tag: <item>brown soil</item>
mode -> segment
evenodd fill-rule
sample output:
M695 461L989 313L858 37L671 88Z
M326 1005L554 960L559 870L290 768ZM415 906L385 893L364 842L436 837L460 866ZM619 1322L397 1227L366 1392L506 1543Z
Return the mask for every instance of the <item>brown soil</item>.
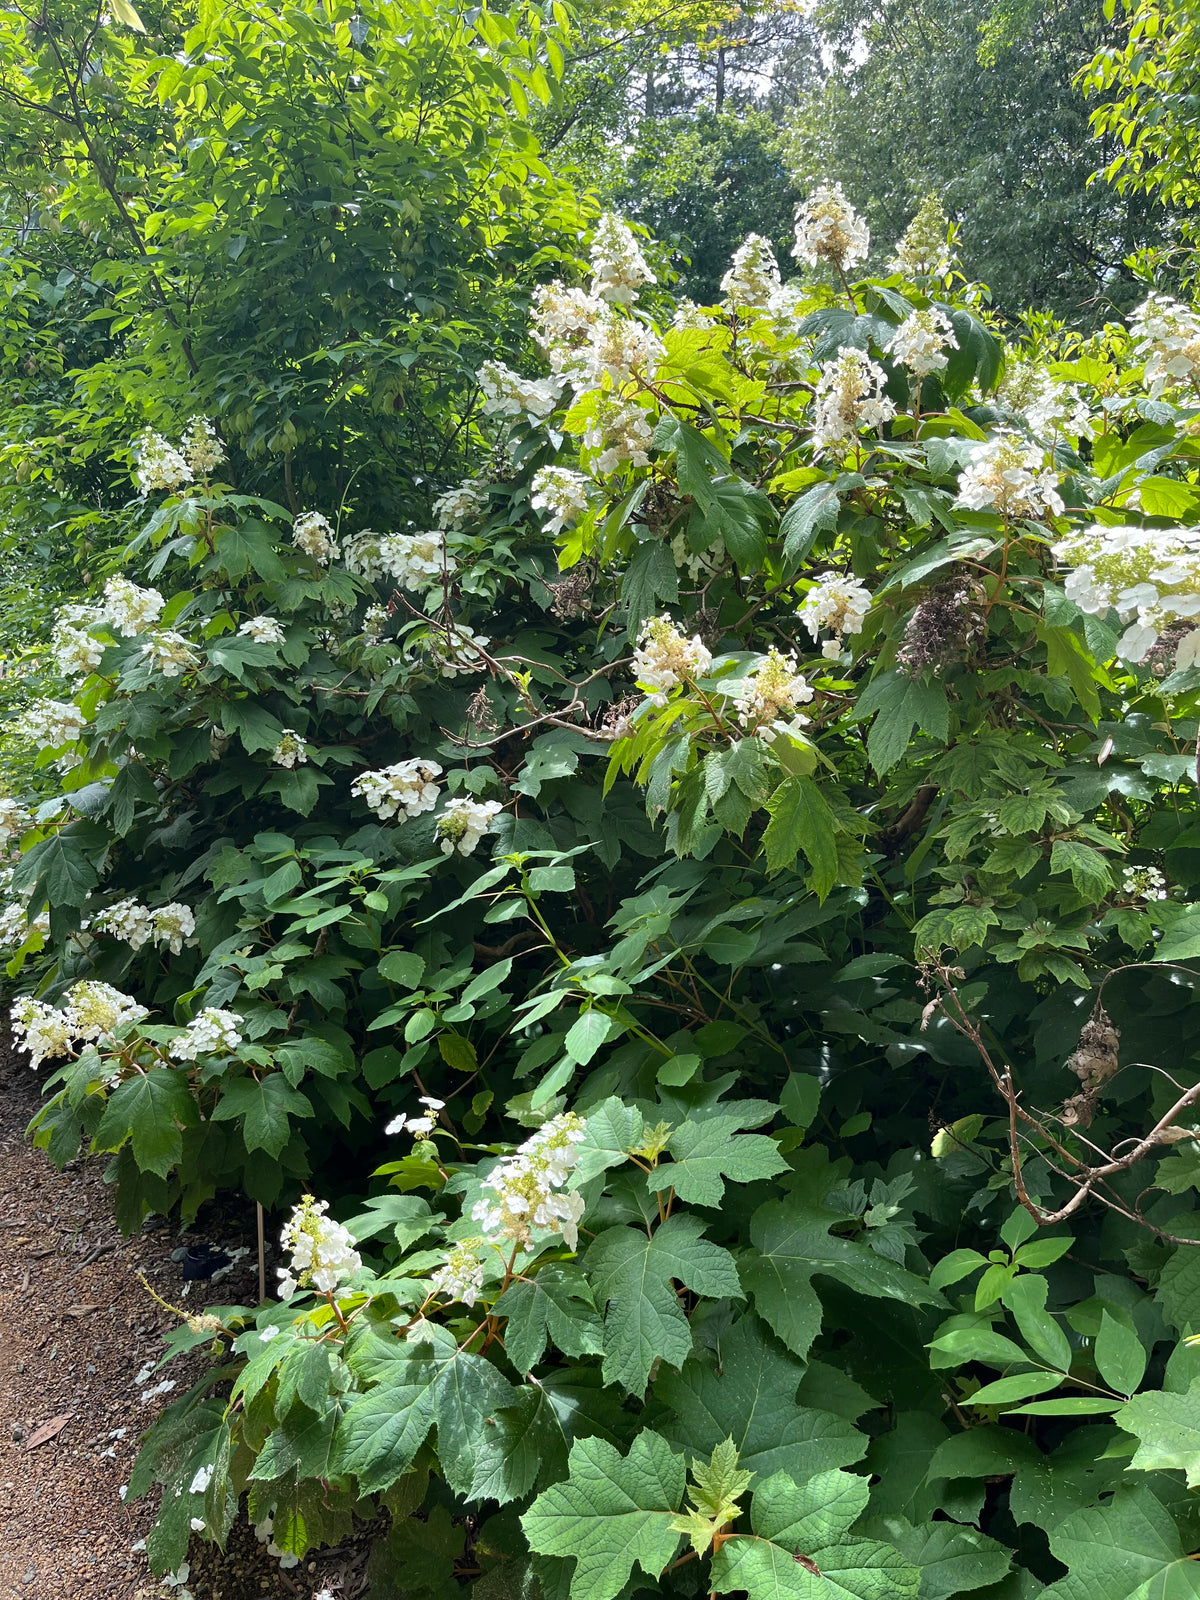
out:
M0 1600L143 1600L180 1594L153 1581L144 1555L131 1548L148 1533L154 1509L149 1501L127 1507L121 1500L141 1434L170 1395L146 1401L143 1394L168 1377L182 1393L198 1374L203 1355L175 1364L139 1384L135 1380L162 1355L161 1335L179 1322L156 1306L138 1279L141 1273L165 1300L200 1310L210 1289L200 1282L184 1302L181 1267L170 1254L182 1244L252 1245L244 1217L218 1211L201 1215L195 1231L179 1237L158 1218L131 1240L122 1239L112 1219L110 1194L102 1179L107 1157L73 1163L61 1174L28 1142L23 1131L39 1105L35 1075L0 1040ZM244 1525L235 1529L224 1555L194 1540L187 1589L198 1600L295 1600L327 1587L341 1600L360 1594L363 1548L327 1553L285 1574ZM255 1303L257 1292L252 1254L210 1293L224 1303Z

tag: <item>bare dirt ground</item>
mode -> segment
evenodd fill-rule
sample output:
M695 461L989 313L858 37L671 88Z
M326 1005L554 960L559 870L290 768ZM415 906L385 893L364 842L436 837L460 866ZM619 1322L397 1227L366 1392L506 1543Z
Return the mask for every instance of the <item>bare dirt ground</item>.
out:
M110 1195L102 1179L106 1158L73 1163L61 1174L29 1144L23 1131L39 1105L37 1080L0 1039L0 1600L145 1600L182 1594L155 1582L137 1545L153 1521L150 1502L126 1506L120 1496L137 1452L138 1438L170 1395L145 1398L164 1378L175 1377L181 1393L192 1369L177 1362L163 1374L145 1375L162 1354L161 1334L179 1323L151 1300L138 1278L141 1273L166 1301L181 1303L182 1271L171 1251L206 1239L221 1246L253 1245L242 1218L218 1212L198 1219L197 1231L179 1237L161 1222L124 1241L112 1220ZM223 1556L193 1541L187 1590L198 1600L306 1600L325 1587L342 1600L361 1594L363 1549L329 1552L285 1573L241 1524ZM254 1249L211 1295L224 1303L256 1303ZM209 1286L197 1284L185 1304L201 1309Z

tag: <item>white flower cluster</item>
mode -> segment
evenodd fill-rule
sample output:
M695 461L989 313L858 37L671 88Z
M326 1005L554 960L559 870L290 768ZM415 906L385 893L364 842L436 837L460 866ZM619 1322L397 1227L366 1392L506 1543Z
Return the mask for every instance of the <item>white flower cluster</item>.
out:
M455 621L448 631L441 632L436 636L434 653L440 675L448 679L487 670L487 663L480 652L488 649L491 643L490 638L477 633L465 623Z
M6 796L0 796L0 845L21 836L32 824L32 817L28 811L16 801Z
M640 687L660 695L682 684L704 676L712 665L712 655L697 634L689 640L676 626L670 617L666 614L648 619L641 630L633 664L635 677Z
M1092 420L1090 410L1074 386L1055 381L1044 374L1040 374L1038 381L1022 408L1024 418L1031 432L1040 439L1047 440L1059 435L1074 441L1091 434Z
M372 582L388 577L402 587L416 590L427 590L441 580L444 564L444 534L440 531L383 535L365 530L343 542L343 558L348 569Z
M895 407L883 392L887 380L884 371L863 352L853 348L843 348L837 357L823 363L817 385L812 439L814 450L819 453L857 438L860 429L876 427L895 416Z
M484 1266L473 1251L481 1241L465 1240L449 1252L444 1263L430 1278L431 1287L445 1295L452 1301L456 1300L468 1307L473 1307L482 1287Z
M244 1020L239 1014L215 1007L208 1007L201 1010L171 1042L167 1053L176 1061L194 1061L200 1056L234 1051L243 1039L240 1030Z
M285 639L284 629L278 621L272 617L264 614L249 618L242 622L238 630L238 635L250 638L254 642L269 645L278 645L283 643Z
M390 820L402 812L409 819L433 809L441 793L441 786L435 781L444 771L437 762L421 758L415 758L398 762L388 767L360 774L351 785L351 794L362 799L381 820Z
M533 337L544 351L553 372L559 374L575 370L582 364L581 350L588 344L596 327L612 314L606 303L578 287L568 287L557 281L535 289Z
M581 1194L560 1192L578 1158L577 1145L585 1138L586 1122L574 1113L564 1113L552 1118L519 1147L514 1155L501 1162L483 1182L482 1189L489 1192L472 1207L471 1217L481 1224L486 1234L497 1235L528 1250L534 1227L560 1233L567 1248L576 1249L578 1226L585 1208Z
M183 903L173 902L155 909L148 908L132 897L127 897L104 909L91 923L92 927L128 943L136 952L148 942L166 946L173 954L179 954L186 940L193 935L195 928L194 914L191 907Z
M71 1054L74 1041L92 1042L110 1035L123 1026L138 1022L149 1014L146 1008L110 985L96 980L85 980L66 990L61 1008L30 998L19 1000L11 1010L12 1029L21 1047L30 1054L31 1066L35 1068L44 1060Z
M1054 473L1042 469L1042 453L1011 433L1001 432L973 447L970 460L960 476L957 503L973 510L992 509L1003 517L1042 518L1046 513L1061 514L1064 509Z
M781 287L780 272L774 252L769 242L761 236L751 233L735 251L729 268L721 281L720 287L730 308L767 309L773 294Z
M389 619L389 610L385 605L373 604L366 609L363 618L363 635L366 641L373 644L378 642Z
M49 910L43 910L31 922L28 916L28 895L18 896L0 910L0 949L11 950L21 947L31 935L38 935L44 940L50 934ZM13 894L12 884L14 868L0 868L0 893Z
M918 377L946 368L950 350L958 348L958 341L949 318L938 308L933 306L911 312L898 327L887 347L896 360L907 367Z
M889 265L889 269L911 279L942 278L949 272L952 260L947 238L949 223L945 211L936 196L930 195L925 198L896 247L896 253Z
M202 416L192 416L182 437L181 446L185 460L193 473L205 477L225 460L225 451L210 420Z
M601 218L594 232L590 253L593 271L592 294L605 301L615 304L630 304L635 300L641 286L657 282L646 261L630 228L612 213L606 213Z
M391 535L383 541L382 552L386 572L400 587L423 592L436 585L442 578L445 566L444 536L439 530L419 533Z
M94 608L83 606L68 606L59 612L51 634L51 647L60 671L66 676L86 677L99 666L105 648L103 642L94 638L90 629L103 621L103 614Z
M272 753L272 760L274 764L289 770L307 763L309 759L307 741L293 729L284 729L281 737Z
M532 480L531 506L535 509L549 511L551 515L545 524L545 533L554 535L567 524L577 522L588 510L587 481L583 475L568 468L546 465L536 471Z
M180 677L185 671L200 667L200 658L187 639L176 630L155 630L142 645L141 656L166 679Z
M819 577L807 594L797 613L815 642L823 629L828 628L835 637L824 644L823 653L829 660L840 654L842 634L859 634L871 603L870 593L858 580L828 572Z
M1200 618L1200 529L1161 529L1095 525L1056 542L1051 548L1058 562L1072 566L1064 585L1066 596L1087 613L1101 615L1114 607L1127 627L1116 648L1125 660L1141 663L1171 622ZM1197 627L1179 641L1175 659L1178 669L1194 665L1200 660L1200 631Z
M123 577L117 575L106 582L98 619L108 624L114 632L125 637L134 637L152 627L162 612L165 602L161 593L154 588L142 588Z
M57 750L79 739L88 722L83 713L74 703L44 699L33 702L19 717L15 726L19 736L40 750ZM77 764L78 757L68 756L58 763L61 767Z
M870 242L869 228L847 200L840 184L818 187L812 198L797 207L794 257L812 266L830 265L842 272L866 259Z
M360 1270L363 1263L351 1235L345 1227L328 1217L328 1203L306 1195L293 1212L281 1235L281 1245L292 1257L287 1267L278 1269L280 1298L287 1301L301 1288L314 1288L323 1294L331 1294Z
M476 375L484 397L483 414L513 417L523 413L540 420L550 414L557 402L561 386L555 378L527 379L500 362L490 361L483 364Z
M446 856L456 852L463 856L471 855L485 834L494 832L494 820L504 807L497 801L481 802L468 797L454 797L447 801L445 808L436 825L436 835Z
M1124 895L1133 898L1140 898L1147 901L1163 901L1169 898L1165 877L1160 871L1152 866L1129 866L1124 869L1122 884Z
M615 394L605 393L595 395L593 414L582 437L583 448L594 453L594 468L602 477L612 473L624 462L643 467L649 463L648 449L652 440L652 430L646 412L632 401L625 401Z
M434 503L433 512L438 528L444 530L462 529L467 523L483 516L488 508L488 497L487 486L479 480L472 479L440 496Z
M425 1140L433 1130L436 1120L436 1114L444 1108L445 1102L432 1096L420 1096L419 1103L426 1108L425 1112L415 1115L400 1115L387 1124L384 1131L386 1135L395 1135L406 1131L416 1137Z
M752 676L746 678L733 698L741 725L767 744L773 743L779 733L798 734L809 720L797 711L798 706L813 699L814 691L800 672L794 653L785 656L773 646L756 668ZM784 721L785 714L791 714L791 721Z
M672 316L671 325L673 329L680 330L696 329L701 330L710 328L713 324L713 315L708 309L700 306L690 299L685 297L678 301Z
M1195 311L1173 299L1155 292L1150 294L1132 315L1130 329L1136 354L1144 361L1144 380L1149 394L1156 399L1165 391L1190 382L1194 386L1200 371L1200 319Z
M193 472L183 454L157 432L148 429L137 443L137 464L136 476L142 497L156 490L174 490L193 480Z
M573 368L569 375L577 391L603 387L606 378L618 389L640 375L652 380L666 349L655 331L635 318L610 315L597 323L580 357L577 370Z
M293 520L292 539L296 547L319 565L327 565L337 553L337 543L332 526L320 512L308 511L297 515Z

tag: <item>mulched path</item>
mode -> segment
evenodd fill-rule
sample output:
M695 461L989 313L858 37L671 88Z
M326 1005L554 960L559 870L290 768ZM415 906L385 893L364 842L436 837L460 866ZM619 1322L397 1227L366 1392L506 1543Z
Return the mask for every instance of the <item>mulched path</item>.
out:
M182 1268L171 1252L207 1240L223 1247L254 1246L250 1218L212 1207L201 1213L195 1230L179 1236L159 1218L133 1239L123 1241L112 1219L110 1194L102 1179L107 1158L78 1161L59 1174L42 1153L31 1148L23 1131L39 1106L37 1078L0 1039L0 1600L156 1600L181 1593L154 1582L143 1554L133 1549L149 1530L153 1512L148 1502L126 1506L119 1497L137 1452L138 1437L170 1396L144 1397L165 1378L174 1378L179 1392L201 1371L202 1354L147 1377L162 1353L161 1335L179 1324L147 1296L140 1273L166 1301L202 1308L208 1286L200 1283L183 1302ZM327 1586L339 1600L358 1600L365 1548L328 1552L284 1573L243 1524L234 1530L224 1555L194 1540L187 1589L198 1600L305 1600ZM211 1294L221 1302L253 1304L257 1296L254 1250Z

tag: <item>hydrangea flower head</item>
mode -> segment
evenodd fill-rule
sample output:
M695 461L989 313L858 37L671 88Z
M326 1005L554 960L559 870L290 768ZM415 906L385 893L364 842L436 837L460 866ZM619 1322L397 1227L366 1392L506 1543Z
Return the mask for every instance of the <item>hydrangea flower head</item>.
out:
M165 604L164 598L158 590L151 588L142 588L120 575L107 580L100 609L102 618L116 633L126 637L134 637L152 627L161 613Z
M990 509L1005 517L1040 519L1048 513L1061 515L1064 509L1054 473L1042 469L1042 453L1010 432L1001 432L973 447L970 460L960 476L957 503L974 510Z
M441 793L441 787L435 780L442 775L443 770L438 762L421 758L412 758L381 769L363 772L351 784L351 794L362 799L381 820L390 820L403 813L405 818L411 818L433 809Z
M895 256L889 264L890 269L914 280L943 278L950 270L952 258L948 242L949 220L939 199L934 195L927 195L896 246Z
M780 272L774 252L769 242L761 236L751 233L734 253L730 266L721 281L721 289L729 306L734 309L767 309L773 295L781 286Z
M829 265L842 272L866 259L870 243L869 229L847 200L840 184L820 186L811 197L797 208L794 257L812 266Z
M532 480L531 506L536 509L551 513L545 524L546 534L554 535L569 523L577 522L588 510L587 479L581 474L566 467L544 466L536 471Z
M362 1262L347 1228L327 1217L328 1204L306 1195L300 1205L295 1208L281 1235L282 1248L292 1256L288 1266L278 1269L280 1279L279 1292L281 1299L290 1299L299 1288L312 1288L330 1295L361 1270Z
M898 327L887 347L892 356L919 377L945 369L949 360L949 350L958 348L958 341L949 318L938 307L930 307L912 311Z
M225 460L225 452L213 426L207 418L198 415L191 418L182 438L182 453L192 473L205 477Z
M317 511L306 511L296 516L293 522L292 539L295 546L319 565L327 565L337 552L337 544L333 529L327 518Z
M603 300L615 304L633 303L641 286L656 282L631 229L612 213L606 213L600 218L594 233L590 253L593 271L592 293Z
M670 617L664 614L650 619L643 625L634 657L634 674L640 687L659 694L704 676L712 666L712 655L697 634L689 640L676 626Z
M239 1014L215 1007L208 1007L201 1010L188 1024L186 1028L171 1041L167 1051L172 1059L179 1061L195 1061L200 1055L234 1052L243 1039L240 1030L244 1020Z
M481 802L469 797L455 797L448 800L442 814L437 820L436 831L443 853L447 855L457 853L463 856L471 855L485 834L494 831L494 819L504 808L496 801Z
M156 490L174 490L193 480L193 472L184 456L159 434L148 429L141 437L136 448L138 462L136 476L142 497Z

